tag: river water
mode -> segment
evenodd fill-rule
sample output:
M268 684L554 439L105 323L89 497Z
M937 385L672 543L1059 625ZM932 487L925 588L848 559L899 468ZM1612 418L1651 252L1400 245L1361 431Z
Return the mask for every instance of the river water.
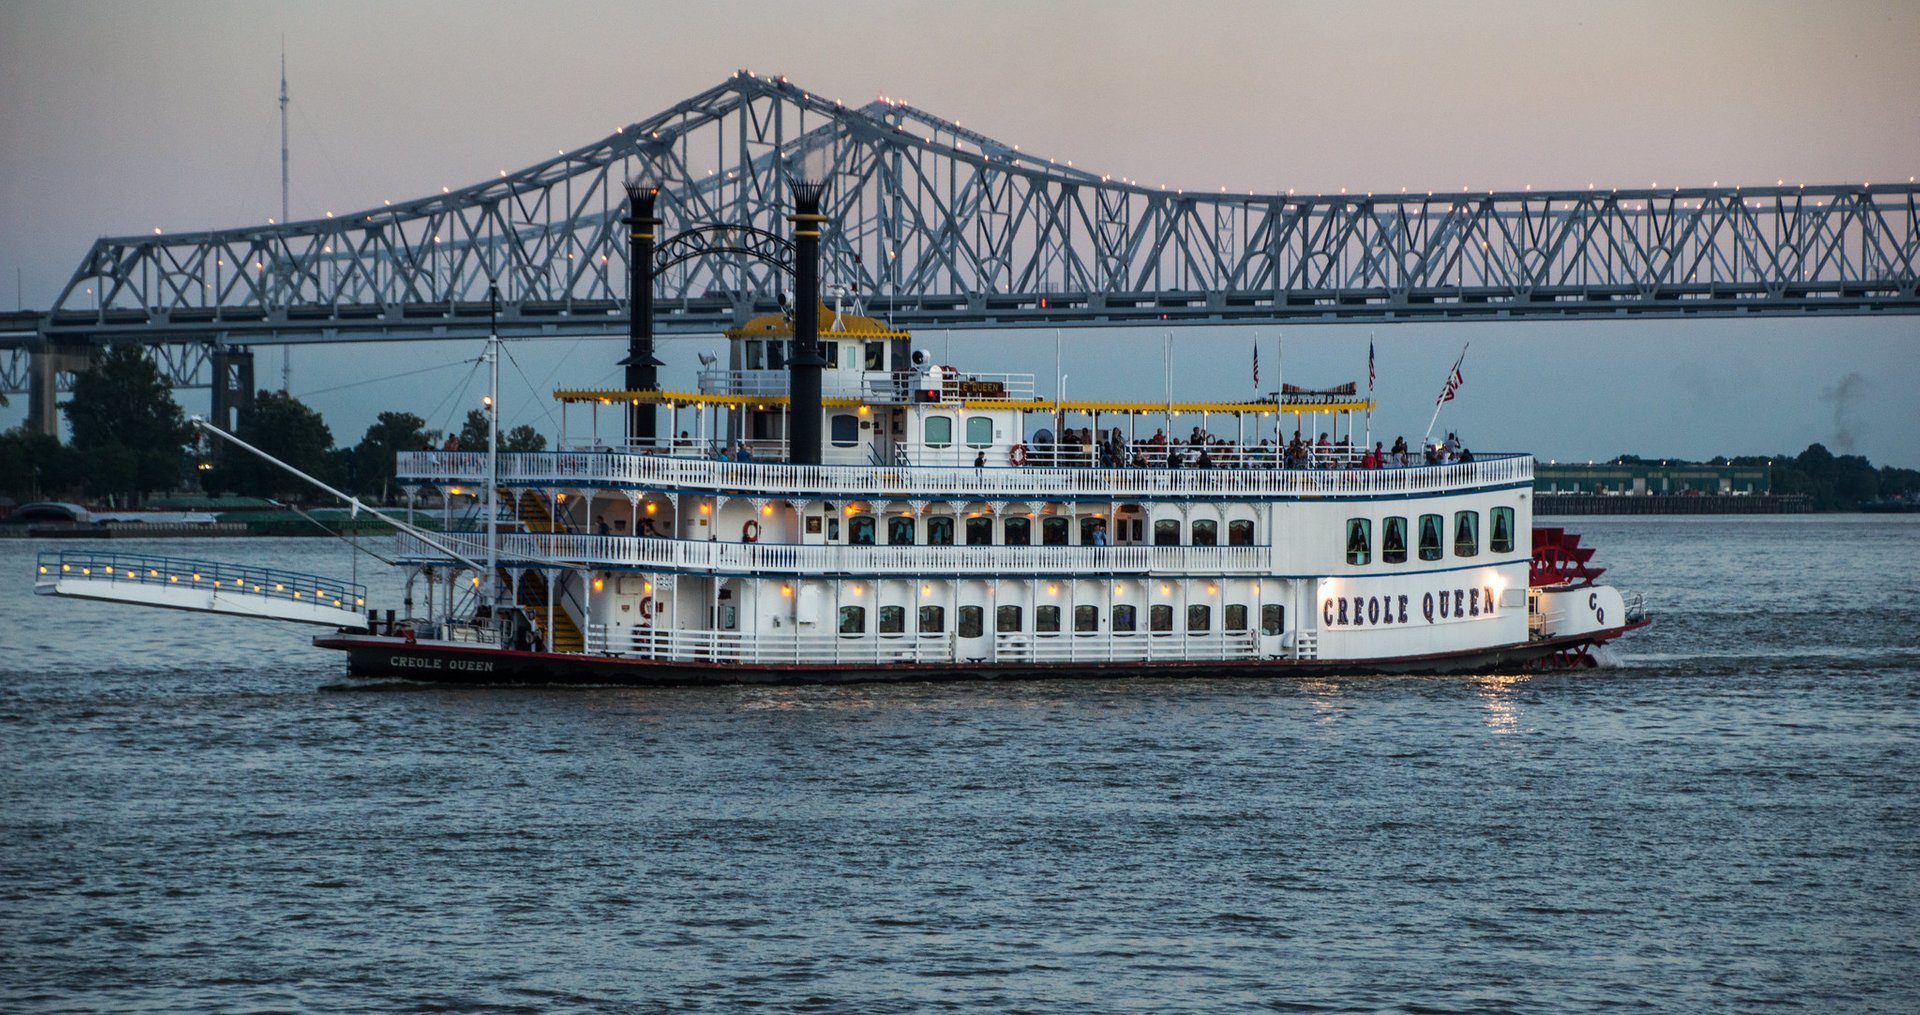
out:
M342 659L304 644L312 629L31 596L32 543L0 541L0 1009L15 1011L930 1011L1809 1011L1920 1011L1920 517L1570 519L1621 586L1645 591L1657 625L1621 643L1601 670L1529 677L1067 682L692 690L451 688L346 681ZM346 574L344 548L321 539L112 544Z

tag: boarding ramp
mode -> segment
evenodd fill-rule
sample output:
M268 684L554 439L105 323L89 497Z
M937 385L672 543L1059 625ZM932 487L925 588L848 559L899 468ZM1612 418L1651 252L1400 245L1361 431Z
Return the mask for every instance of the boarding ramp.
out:
M35 593L357 629L365 629L365 586L318 575L198 559L117 552L60 550L38 554Z

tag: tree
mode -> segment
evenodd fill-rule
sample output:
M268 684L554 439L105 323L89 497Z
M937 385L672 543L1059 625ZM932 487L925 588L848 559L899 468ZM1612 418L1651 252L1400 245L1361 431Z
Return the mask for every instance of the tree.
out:
M248 442L286 463L324 481L331 481L333 436L320 414L287 393L260 390L252 403L239 414L239 432ZM216 488L250 496L271 497L287 495L297 499L316 492L289 473L235 446L223 445L209 481Z
M539 452L546 448L546 438L530 425L523 424L508 430L502 431L499 436L500 445L499 450L504 453ZM469 412L458 435L458 440L463 451L485 451L488 445L488 421L484 411L476 409Z
M93 459L87 469L86 486L95 495L127 494L130 499L148 490L169 489L178 484L182 452L193 434L160 371L135 345L114 346L75 378L71 399L61 404L73 430L73 445Z
M61 446L56 437L31 430L23 425L0 434L0 492L21 501L58 498L81 483L80 469L84 463L83 455L74 449Z
M359 492L379 495L385 501L396 476L396 456L399 452L423 450L427 444L423 419L408 412L385 412L378 415L376 422L368 428L362 440L354 449L354 484Z

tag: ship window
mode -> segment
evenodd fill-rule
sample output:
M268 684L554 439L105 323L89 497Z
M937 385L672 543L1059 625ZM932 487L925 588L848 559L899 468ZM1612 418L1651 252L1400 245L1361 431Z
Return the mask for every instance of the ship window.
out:
M1424 561L1434 561L1442 559L1442 547L1443 533L1441 516L1437 514L1422 514L1420 518L1419 549L1419 558Z
M1005 520L1004 525L1004 544L1009 545L1031 545L1031 519L1023 517L1013 517Z
M975 416L967 419L966 436L968 446L976 449L989 447L992 443L993 437L993 422L991 418L984 416Z
M1248 607L1243 604L1230 604L1223 607L1223 629L1231 631L1246 631L1248 624Z
M1081 605L1074 608L1074 632L1094 632L1098 630L1098 608L1091 605Z
M841 519L836 515L829 515L826 520L827 528L826 537L829 542L839 541L841 531Z
M1154 544L1164 546L1179 545L1180 524L1177 520L1161 519L1154 522L1153 530L1154 536Z
M975 605L959 607L958 636L962 638L978 638L983 635L984 621L984 611L982 607Z
M839 351L840 343L828 341L819 343L821 352L828 367L837 367L839 363Z
M919 631L923 634L936 634L944 632L944 606L921 606L919 613Z
M1060 516L1055 516L1042 519L1042 545L1059 546L1069 545L1070 525L1068 518Z
M884 370L885 341L867 341L865 345L865 356L864 369L875 371Z
M1237 520L1228 523L1228 546L1253 546L1253 537L1254 525L1252 521L1244 520Z
M842 606L839 611L839 633L844 635L853 634L863 634L865 630L866 611L864 607L858 606Z
M929 545L953 545L954 539L954 517L947 515L937 515L928 518L927 541Z
M925 443L929 448L946 448L952 445L952 418L945 416L928 416L924 422Z
M1385 518L1383 529L1383 535L1381 551L1381 559L1383 563L1405 563L1407 559L1406 518L1397 516Z
M902 634L905 630L905 608L900 606L884 606L878 609L878 634Z
M1268 604L1262 606L1261 617L1261 631L1264 636L1280 636L1284 631L1285 609L1283 605L1275 604Z
M1478 554L1478 545L1479 515L1477 511L1458 511L1455 517L1454 555L1458 557L1471 557Z
M745 362L744 369L756 370L764 368L764 342L756 340L750 340L745 343Z
M1172 630L1173 614L1173 606L1162 604L1156 604L1149 607L1149 622L1150 630L1154 632L1168 632Z
M1369 519L1361 518L1351 518L1347 524L1346 547L1346 562L1351 565L1365 565L1371 561L1371 524Z
M1047 605L1036 607L1036 633L1058 633L1061 628L1061 607Z
M771 370L778 370L786 368L788 342L784 340L767 342L767 368Z
M1209 631L1211 606L1203 604L1192 604L1187 608L1187 630L1189 634L1202 634Z
M1218 523L1213 520L1197 520L1192 523L1192 532L1191 545L1198 546L1213 546L1218 544Z
M1023 612L1021 607L1013 605L1003 605L996 608L996 633L1020 633L1023 629Z
M858 418L852 414L836 414L831 419L831 441L835 447L854 447L858 441Z
M848 541L850 545L875 545L875 518L870 515L858 515L849 519L849 530Z
M965 537L967 545L991 545L993 534L993 519L988 516L968 518L965 524Z
M1112 631L1118 633L1129 633L1136 631L1137 617L1136 608L1130 605L1115 605L1112 611Z
M1491 513L1491 528L1488 551L1496 553L1511 553L1514 548L1514 509L1510 507L1494 507Z
M911 515L892 515L887 518L887 525L888 543L894 545L912 545L915 541L916 520Z

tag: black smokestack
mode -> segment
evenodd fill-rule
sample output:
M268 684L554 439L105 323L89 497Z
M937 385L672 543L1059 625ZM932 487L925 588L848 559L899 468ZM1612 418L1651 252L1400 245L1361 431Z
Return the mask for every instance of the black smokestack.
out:
M662 364L653 353L653 292L652 263L656 240L655 231L660 222L654 214L659 187L631 179L625 185L630 205L629 285L631 306L628 356L620 362L625 368L625 388L630 391L658 390L657 368ZM653 403L630 404L628 408L628 441L643 447L652 447L656 438L656 407Z
M819 249L820 227L826 218L819 213L826 186L825 182L794 181L791 185L797 211L788 218L794 225L795 254L794 349L789 361L790 379L790 406L789 461L795 464L819 464L821 460L821 372L825 363L818 346L820 296L819 273Z

